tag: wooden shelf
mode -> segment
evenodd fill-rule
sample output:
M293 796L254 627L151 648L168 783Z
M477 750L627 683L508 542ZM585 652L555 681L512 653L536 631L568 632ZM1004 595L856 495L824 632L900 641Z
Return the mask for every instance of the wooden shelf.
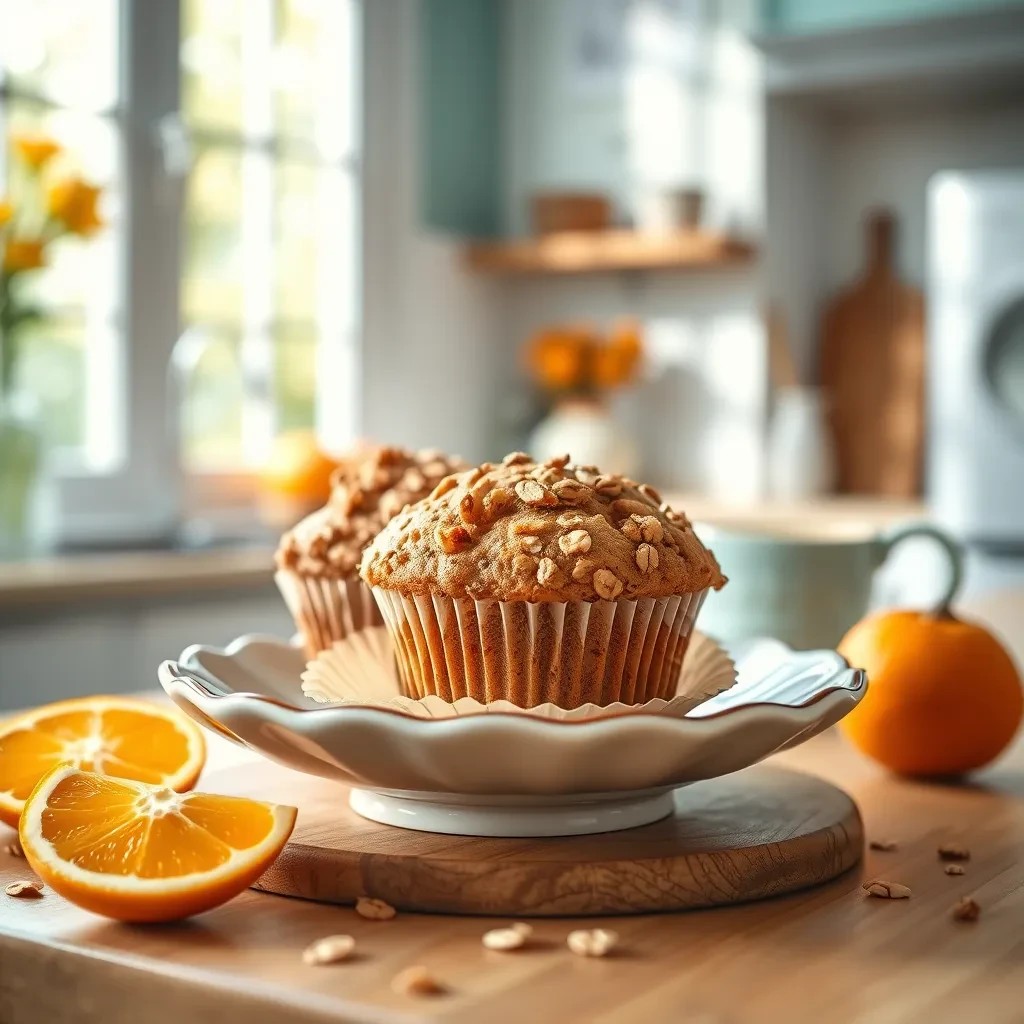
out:
M624 271L707 269L738 265L752 261L756 254L754 247L735 238L709 233L644 234L623 230L600 232L565 232L529 239L471 243L465 253L465 263L468 268L479 273L512 275L579 274Z

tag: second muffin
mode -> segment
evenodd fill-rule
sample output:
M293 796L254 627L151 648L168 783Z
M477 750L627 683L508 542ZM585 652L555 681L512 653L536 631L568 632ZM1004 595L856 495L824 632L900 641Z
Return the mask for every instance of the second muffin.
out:
M414 698L434 693L449 701L468 695L484 702L505 699L526 708L550 701L566 709L585 704L636 703L673 696L693 621L708 589L721 587L725 581L713 556L701 543L684 516L663 505L655 489L592 468L571 466L567 456L540 464L517 452L502 461L444 478L430 496L395 517L365 551L360 574L373 591L394 639L403 688Z
M351 633L381 623L380 612L370 592L358 577L357 568L363 549L396 513L430 493L440 479L467 464L435 450L414 452L394 447L373 445L357 450L343 459L334 476L332 493L328 504L305 518L282 537L276 556L278 570L275 577L311 657Z

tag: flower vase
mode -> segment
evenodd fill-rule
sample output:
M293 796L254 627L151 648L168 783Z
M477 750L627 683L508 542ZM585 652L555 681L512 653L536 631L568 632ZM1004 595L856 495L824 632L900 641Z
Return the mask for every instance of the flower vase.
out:
M568 453L576 465L596 465L606 472L628 475L636 473L637 451L635 444L616 422L605 404L597 399L573 397L559 400L552 410L535 428L530 439L531 454L540 461Z
M44 439L37 405L30 396L16 392L0 393L0 561L17 559L39 553L47 547L49 539L49 526L44 491Z

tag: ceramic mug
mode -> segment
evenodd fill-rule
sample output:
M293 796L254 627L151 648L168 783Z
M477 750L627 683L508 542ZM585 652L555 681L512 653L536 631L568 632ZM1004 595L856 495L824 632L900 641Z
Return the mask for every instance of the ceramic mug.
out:
M910 524L881 535L865 535L861 527L844 527L770 532L718 524L706 524L695 527L703 542L713 551L729 581L721 591L710 594L699 615L698 628L728 645L759 637L776 637L796 649L832 649L868 609L873 575L897 544L911 537L927 537L940 546L949 564L949 582L940 602L948 604L959 587L963 570L962 550L954 539L929 524Z

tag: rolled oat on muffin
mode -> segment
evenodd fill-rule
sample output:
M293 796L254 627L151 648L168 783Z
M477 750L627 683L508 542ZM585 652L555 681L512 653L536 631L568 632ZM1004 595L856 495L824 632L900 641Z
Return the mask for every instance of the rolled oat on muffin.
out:
M652 487L587 466L570 466L568 456L537 464L524 453L513 453L500 464L489 463L445 478L427 497L392 520L364 552L360 575L373 590L394 641L403 688L413 698L434 694L451 701L467 695L486 702L504 698L524 708L550 702L567 709L585 704L640 703L674 694L693 621L707 591L726 582L712 554L702 545L685 516L670 509Z
M333 478L329 503L300 522L282 536L276 555L278 571L275 578L296 623L310 658L356 630L383 623L373 596L358 577L358 565L363 550L393 516L431 492L441 479L467 465L436 450L413 452L397 447L371 446L353 453L342 461Z

